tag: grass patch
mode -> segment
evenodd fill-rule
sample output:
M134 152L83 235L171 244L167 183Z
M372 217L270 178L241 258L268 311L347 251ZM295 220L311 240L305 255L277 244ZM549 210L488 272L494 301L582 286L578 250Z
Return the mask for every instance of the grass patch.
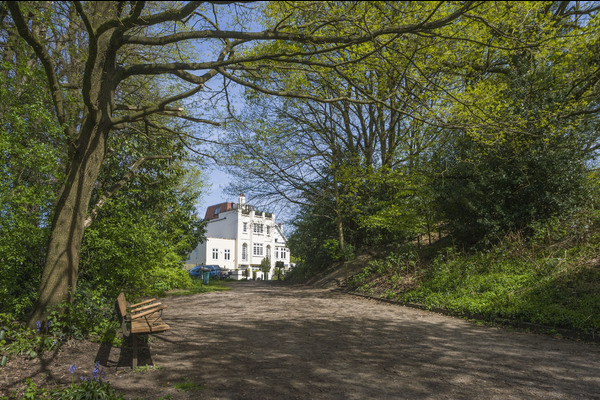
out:
M144 365L142 366L136 366L136 368L132 371L135 373L146 373L163 368L159 366L149 365Z
M210 280L208 285L202 283L201 279L191 279L191 284L186 288L173 290L167 293L167 295L172 296L182 296L203 293L219 291L224 291L229 290L232 288L223 282L215 279L214 280Z
M179 390L184 391L195 391L204 390L206 387L206 385L196 383L192 381L188 378L187 378L182 382L181 382L173 384L173 387Z

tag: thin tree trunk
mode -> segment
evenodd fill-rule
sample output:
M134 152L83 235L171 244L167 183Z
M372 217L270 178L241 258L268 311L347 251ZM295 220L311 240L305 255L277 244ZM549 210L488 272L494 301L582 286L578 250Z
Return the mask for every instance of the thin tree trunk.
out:
M341 208L341 200L339 191L339 187L338 183L334 179L335 191L335 205L336 221L338 232L339 247L341 254L341 260L344 266L345 270L345 281L347 285L348 279L348 269L346 257L345 238L344 240L343 224Z

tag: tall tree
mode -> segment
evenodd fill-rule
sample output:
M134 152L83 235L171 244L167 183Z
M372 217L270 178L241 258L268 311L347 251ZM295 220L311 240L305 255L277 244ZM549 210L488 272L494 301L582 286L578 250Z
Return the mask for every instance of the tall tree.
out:
M265 201L281 198L304 205L311 202L318 203L322 214L336 220L338 242L344 255L344 226L348 221L355 229L369 230L369 238L376 231L387 231L403 237L411 237L424 225L415 207L417 177L430 156L428 150L436 140L440 123L436 115L444 76L431 57L432 46L443 46L443 35L431 30L428 35L390 35L350 49L344 48L323 54L316 52L310 64L291 67L280 66L275 60L257 64L269 73L258 73L258 68L245 71L244 77L252 82L247 93L248 106L243 109L238 130L233 130L228 149L241 181L232 190L247 193ZM339 29L350 34L363 22L374 29L403 21L414 22L438 8L448 11L447 7L439 4L355 3L321 3L313 9L309 4L293 3L273 3L268 10L268 17L275 20L283 15L301 27L312 21L340 20ZM263 95L278 87L285 87L288 93L308 90L332 100L309 96L276 100ZM313 45L291 43L288 51L315 50ZM269 49L280 44L260 43L253 51Z

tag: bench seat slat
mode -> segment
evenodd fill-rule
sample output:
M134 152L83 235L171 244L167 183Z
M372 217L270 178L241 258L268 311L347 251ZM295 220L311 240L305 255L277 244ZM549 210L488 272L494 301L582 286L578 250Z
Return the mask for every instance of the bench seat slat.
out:
M131 325L131 333L147 333L158 332L166 330L170 328L168 324L163 321L158 314L153 315L149 315L141 319L132 320Z

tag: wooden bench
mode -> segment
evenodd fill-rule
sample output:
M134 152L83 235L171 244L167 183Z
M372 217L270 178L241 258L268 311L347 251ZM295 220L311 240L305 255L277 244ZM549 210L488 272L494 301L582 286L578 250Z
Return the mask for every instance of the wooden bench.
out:
M137 367L137 334L149 334L161 332L170 329L169 325L162 320L162 310L168 307L153 299L151 299L135 304L127 305L125 296L122 291L117 298L117 309L121 322L123 336L130 336L132 340L132 368Z

